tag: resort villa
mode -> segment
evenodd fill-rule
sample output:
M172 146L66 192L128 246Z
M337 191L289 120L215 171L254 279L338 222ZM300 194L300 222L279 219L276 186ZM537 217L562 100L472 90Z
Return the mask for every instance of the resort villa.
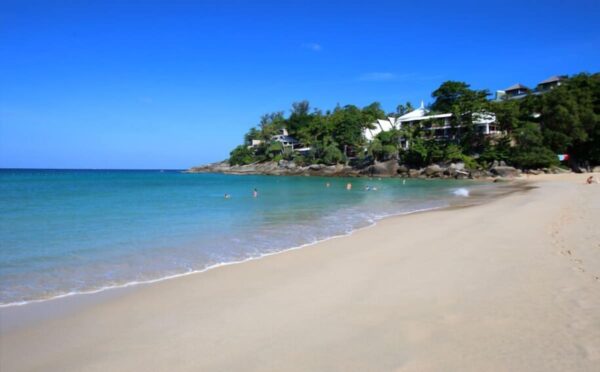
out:
M368 141L372 141L380 132L388 131L392 129L401 129L406 126L419 126L423 129L428 132L427 137L442 140L454 139L460 130L460 126L452 126L451 121L452 113L430 114L429 110L425 108L423 100L420 107L397 118L389 117L386 119L380 119L372 124L373 129L365 129L363 134ZM494 135L500 133L497 127L495 114L490 113L474 113L474 122L477 131L485 135ZM400 142L402 148L407 150L410 145L408 139L402 138Z
M408 127L417 127L424 131L426 138L437 140L455 140L460 133L463 126L452 123L452 113L433 113L425 107L422 100L420 107L398 117L389 117L385 119L378 119L370 125L370 128L364 129L363 134L368 143L373 141L379 133L395 129L399 130ZM537 84L535 91L519 83L515 84L503 90L497 90L495 101L504 100L521 99L530 94L542 94L561 85L566 78L562 76L553 76ZM503 134L496 121L496 117L494 113L481 111L472 114L473 124L477 132L485 136L497 136ZM308 147L302 147L297 139L289 135L287 130L283 128L280 133L271 137L270 143L278 142L282 144L283 148L287 148L302 154L307 153L312 149ZM263 140L252 139L247 148L255 148L263 144ZM400 138L400 147L406 150L410 147L410 141L406 138Z
M519 83L513 85L503 90L496 91L496 96L495 100L514 99L520 99L525 97L529 94L541 94L546 92L562 84L566 77L562 76L553 76L548 78L537 84L535 91Z
M302 147L299 141L295 138L289 135L287 129L282 128L279 134L272 136L270 140L270 143L278 142L281 143L284 149L287 148L304 155L308 153L311 149L311 147ZM250 143L247 147L250 149L255 148L263 144L266 141L255 139L251 139Z
M395 129L401 129L407 125L418 126L422 129L428 132L427 137L438 140L451 140L455 138L460 131L460 126L451 126L452 113L447 113L431 114L422 101L420 107L399 117L389 117L386 119L379 119L371 124L371 128L364 130L363 135L370 143L379 133ZM510 99L520 99L525 97L530 94L542 94L562 84L566 77L562 76L553 76L537 84L536 90L532 90L520 83L515 84L503 90L496 91L496 101ZM483 112L473 113L473 123L477 131L486 136L496 136L502 134L496 122L496 117L493 113ZM400 144L403 149L408 149L409 145L409 141L404 138L400 138Z
M271 141L273 142L277 142L281 143L283 147L291 147L292 149L299 144L299 141L293 137L289 135L288 131L284 128L282 128L279 134L272 136Z
M279 134L272 136L270 142L277 142L281 143L283 147L290 147L293 149L299 145L299 141L293 137L289 135L289 134L285 128L281 129ZM256 139L251 139L248 148L255 148L259 146L265 141Z

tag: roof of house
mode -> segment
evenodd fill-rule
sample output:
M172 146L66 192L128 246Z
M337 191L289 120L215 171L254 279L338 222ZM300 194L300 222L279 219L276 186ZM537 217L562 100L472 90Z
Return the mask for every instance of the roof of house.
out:
M295 138L288 135L278 134L280 135L275 135L270 138L274 141L285 142L289 142L296 143L298 142Z
M529 88L519 83L517 83L505 89L504 91L509 91L523 89L528 90Z
M539 83L538 85L546 84L556 82L563 80L564 80L564 77L558 76L552 76L548 78Z
M421 100L421 105L420 107L409 112L403 115L398 118L399 121L404 121L412 119L419 118L423 117L427 115L427 111L424 106L424 102L422 101Z

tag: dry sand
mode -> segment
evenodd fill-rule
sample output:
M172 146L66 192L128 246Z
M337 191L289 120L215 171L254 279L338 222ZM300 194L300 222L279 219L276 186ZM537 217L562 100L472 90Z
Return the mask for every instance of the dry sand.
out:
M539 187L475 207L418 214L385 220L350 236L254 261L140 287L72 312L1 333L0 371L18 371L354 371L599 371L600 363L600 185L584 185L585 174L534 178Z

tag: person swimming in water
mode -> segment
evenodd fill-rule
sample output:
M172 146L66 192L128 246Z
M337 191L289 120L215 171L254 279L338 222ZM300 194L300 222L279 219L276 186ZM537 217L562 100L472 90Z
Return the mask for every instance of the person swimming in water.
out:
M230 194L226 193L224 195L224 199L230 199L231 198Z
M255 188L254 187L253 193L253 197L256 198L258 197L258 190Z
M350 190L352 189L352 185L349 181L349 183L347 183L346 188L346 190Z

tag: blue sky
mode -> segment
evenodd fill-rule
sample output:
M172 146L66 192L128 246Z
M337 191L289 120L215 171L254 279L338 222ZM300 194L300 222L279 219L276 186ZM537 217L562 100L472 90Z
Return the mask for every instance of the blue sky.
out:
M600 71L600 3L596 1L495 1L491 2L437 1L406 2L396 1L272 1L5 1L0 2L0 167L75 168L181 168L225 158L249 128L257 123L261 114L289 109L294 101L308 99L312 106L325 109L347 104L365 105L379 100L386 111L393 111L398 103L430 101L430 93L445 80L464 80L476 88L501 89L518 82L532 86L551 75Z

